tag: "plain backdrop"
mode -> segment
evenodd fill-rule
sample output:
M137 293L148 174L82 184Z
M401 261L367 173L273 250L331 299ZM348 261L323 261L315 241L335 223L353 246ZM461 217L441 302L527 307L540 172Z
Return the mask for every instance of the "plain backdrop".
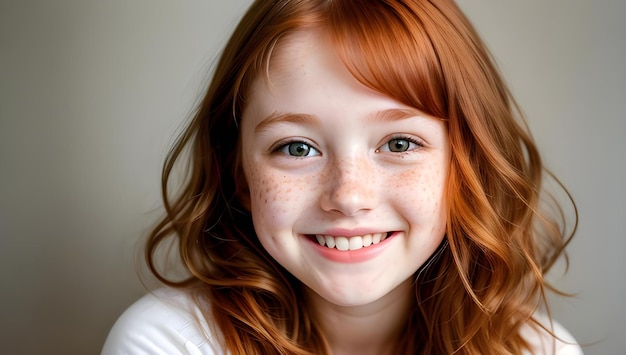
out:
M144 292L135 274L136 243L160 213L160 168L166 153L180 127L190 115L207 82L214 59L250 0L224 1L107 0L0 0L0 352L8 354L97 354L113 322L125 308ZM626 224L626 138L626 0L462 0L458 1L484 37L525 113L548 166L561 178L576 199L580 213L580 229L570 247L571 265L567 276L550 276L565 291L577 293L573 298L553 300L555 315L582 343L593 343L585 349L587 354L626 354Z

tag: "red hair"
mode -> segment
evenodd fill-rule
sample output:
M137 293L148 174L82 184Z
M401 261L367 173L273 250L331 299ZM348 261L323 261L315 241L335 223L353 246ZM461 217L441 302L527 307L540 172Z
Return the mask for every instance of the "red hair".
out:
M270 257L257 240L250 215L237 199L242 183L237 126L251 81L267 74L274 49L287 34L320 28L330 33L337 50L348 69L362 84L433 116L446 120L452 149L450 175L447 188L448 212L446 238L440 249L418 273L415 292L418 305L398 344L397 353L426 354L518 354L529 347L518 331L529 322L538 306L546 303L544 274L561 254L569 239L562 224L540 209L543 168L537 149L487 50L468 20L452 0L274 0L255 1L236 29L222 55L199 110L170 153L164 167L162 184L166 215L150 234L146 248L147 263L158 279L171 286L193 288L197 303L224 337L224 347L234 354L327 354L324 339L302 301L301 284ZM182 263L189 275L185 280L172 281L157 269L156 251L167 239L174 240ZM175 198L169 198L168 185L175 163L187 157L189 163L187 180Z

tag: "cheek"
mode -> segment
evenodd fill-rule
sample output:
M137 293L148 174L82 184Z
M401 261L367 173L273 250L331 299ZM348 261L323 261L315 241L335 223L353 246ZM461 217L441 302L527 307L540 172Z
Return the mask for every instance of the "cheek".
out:
M446 205L446 199L445 188L448 176L448 170L441 164L428 164L428 165L400 173L395 177L395 183L390 187L394 192L396 200L406 209L410 209L410 214L420 218L434 219L435 224L433 228L441 229L441 225L445 225Z
M280 223L282 219L289 215L291 211L294 211L295 207L301 205L305 199L306 185L303 178L299 178L289 177L279 172L268 171L263 169L253 168L248 175L248 184L250 189L251 201L251 211L255 220L260 219L266 220L270 219L276 223Z

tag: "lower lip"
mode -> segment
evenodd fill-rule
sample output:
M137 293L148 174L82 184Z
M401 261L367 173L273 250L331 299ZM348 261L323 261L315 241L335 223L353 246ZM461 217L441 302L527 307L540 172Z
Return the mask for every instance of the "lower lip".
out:
M332 261L340 263L358 263L370 260L376 257L384 251L389 246L391 241L398 232L393 232L383 241L377 244L375 244L355 250L351 250L341 251L335 248L330 248L321 245L311 238L309 237L305 238L315 247L315 250L325 258Z

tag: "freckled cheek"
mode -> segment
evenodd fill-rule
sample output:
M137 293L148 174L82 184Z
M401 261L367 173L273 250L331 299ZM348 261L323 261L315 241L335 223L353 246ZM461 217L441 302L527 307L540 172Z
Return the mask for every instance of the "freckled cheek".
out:
M395 176L395 185L393 183L394 199L406 208L416 211L416 216L433 218L431 217L445 214L445 187L447 179L447 170L438 165L428 165L428 166L410 170L400 173Z
M251 196L253 213L261 214L266 216L270 215L274 219L280 218L294 210L296 206L301 205L306 199L307 183L304 179L290 176L280 173L275 173L260 171L257 170L249 176L249 185Z

